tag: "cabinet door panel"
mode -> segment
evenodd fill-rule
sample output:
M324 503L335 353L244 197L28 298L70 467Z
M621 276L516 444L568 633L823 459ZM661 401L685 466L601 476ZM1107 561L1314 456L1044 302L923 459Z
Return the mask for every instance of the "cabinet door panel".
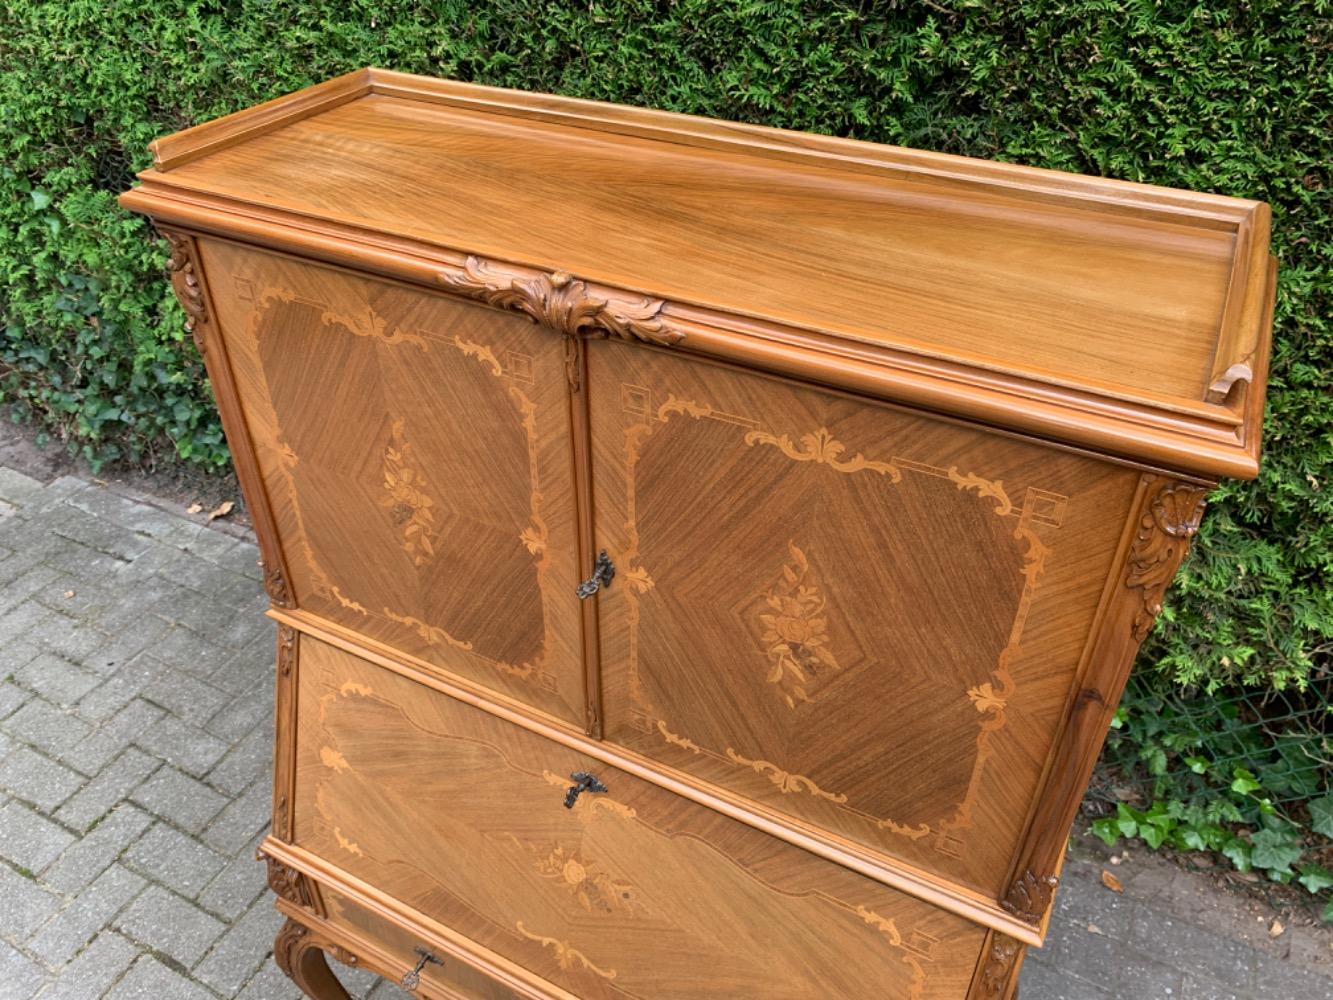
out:
M827 392L656 351L596 342L589 350L596 542L611 551L619 573L599 600L606 738L820 831L925 868L996 898L1000 894L1074 678L1137 479L1131 470Z
M986 938L985 928L854 873L307 636L300 644L295 808L296 843L353 876L578 997L594 1000L731 1000L823 1000L830 997L956 998L965 995ZM591 771L606 787L564 804L572 772Z
M249 432L252 436L299 607L571 722L583 724L584 687L579 619L569 409L561 338L519 317L321 265L205 239L201 250Z

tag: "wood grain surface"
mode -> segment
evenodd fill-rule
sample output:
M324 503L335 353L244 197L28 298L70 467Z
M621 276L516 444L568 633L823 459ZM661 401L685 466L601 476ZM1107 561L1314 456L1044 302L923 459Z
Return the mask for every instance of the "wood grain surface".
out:
M262 848L285 924L273 945L279 966L314 1000L346 1000L323 956L399 979L422 960L418 994L442 1000L525 1000L885 997L994 1000L1013 997L1025 949L1045 938L1069 829L1138 647L1151 630L1218 476L1256 474L1275 289L1265 204L366 69L157 141L154 168L121 203L153 217L170 244L170 278L205 362L260 543L278 636L273 828ZM595 593L575 593L603 549L616 571Z

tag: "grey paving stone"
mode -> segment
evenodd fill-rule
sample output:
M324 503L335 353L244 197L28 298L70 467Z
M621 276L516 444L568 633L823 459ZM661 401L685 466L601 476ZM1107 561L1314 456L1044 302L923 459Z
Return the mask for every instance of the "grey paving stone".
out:
M83 665L104 677L109 677L120 672L122 668L131 663L141 654L151 651L171 626L157 617L148 616L126 625L109 624L103 620L97 621L98 627L112 629L108 642L93 654L84 658Z
M0 719L4 719L12 714L32 697L30 693L20 688L11 681L4 680L0 682Z
M12 638L0 643L0 677L9 677L30 660L39 654L39 648L25 638Z
M202 907L227 921L233 920L266 892L266 865L255 858L255 851L261 838L255 838L224 867L198 896L197 900Z
M195 779L169 766L161 768L132 793L131 800L163 819L168 820L181 829L196 835L228 804L227 798Z
M143 691L141 696L195 726L203 726L222 708L231 701L233 696L182 671L169 668L157 676Z
M32 599L48 609L64 615L71 616L85 623L90 623L116 600L110 590L82 582L71 576L61 574L33 595ZM92 629L101 643L108 642L108 637L99 631Z
M1129 942L1132 947L1204 983L1212 983L1227 990L1244 992L1249 990L1258 954L1241 942L1227 940L1192 923L1161 914L1146 907L1139 907L1135 912Z
M227 860L209 848L160 822L137 841L124 855L124 863L152 880L167 886L184 897L194 898L225 865Z
M29 744L57 757L64 751L88 735L92 728L86 721L40 698L33 697L0 724L0 728L18 740Z
M236 741L262 724L270 732L270 740L274 714L275 689L271 677L267 676L254 684L210 720L206 727L208 731L229 742Z
M57 978L41 995L40 1000L88 1000L101 996L118 980L140 954L135 945L113 931L105 931L97 936L76 958L63 968ZM166 995L160 1000L170 1000Z
M187 968L198 962L225 930L225 925L193 904L158 886L150 886L117 918L116 927L129 938L175 960Z
M26 939L60 907L61 900L59 896L39 885L35 879L21 875L6 865L0 864L0 934L21 941Z
M1078 978L1068 972L1035 962L1029 957L1025 961L1020 974L1020 1000L1113 1000L1113 994Z
M82 718L96 722L104 721L131 703L152 681L156 676L165 670L166 666L147 653L140 653L119 668L110 677L81 700L76 709Z
M188 627L176 625L165 632L154 648L153 655L175 668L216 686L235 656L235 651L211 642ZM235 694L240 693L228 687L223 689Z
M1298 967L1290 963L1264 955L1257 957L1255 965L1255 991L1257 995L1275 998L1280 997L1301 998L1305 1000L1333 1000L1333 976Z
M0 996L6 1000L27 1000L46 984L47 978L40 966L4 942L0 941Z
M143 878L116 863L105 871L45 924L27 943L27 949L50 966L57 967L67 963L113 919L147 884Z
M136 739L137 745L196 777L203 777L229 749L226 743L201 729L169 715L165 715Z
M231 996L240 990L252 976L271 951L272 943L285 918L268 904L266 900L262 900L250 908L217 942L210 952L193 970L194 977L225 996Z
M269 778L265 777L256 782L242 795L234 800L211 822L203 833L201 839L211 847L227 856L235 855L258 833L266 829L272 818L272 786Z
M96 774L130 746L132 742L163 716L161 710L139 699L134 699L120 709L112 718L105 722L94 732L61 754L61 759L68 764L89 775Z
M39 592L59 575L58 571L46 565L37 565L29 568L16 577L4 583L0 596L0 608L5 609L0 616L0 640L8 641L26 638L27 633L53 612L37 601L29 599Z
M288 977L278 969L271 956L237 996L236 1000L305 1000L304 996Z
M12 504L22 507L34 496L42 491L43 484L39 481L12 469L0 465L0 497Z
M63 893L72 894L79 892L110 866L152 823L152 818L146 813L129 804L122 804L111 812L92 830L68 847L42 874L42 882Z
M53 653L41 653L13 673L15 681L53 703L67 708L72 706L99 683L98 676Z
M0 856L19 868L35 873L41 871L65 850L75 840L72 834L20 803L11 799L0 810Z
M62 806L55 814L55 819L76 830L85 830L124 798L157 768L166 766L157 759L131 746L125 750Z
M19 746L0 762L0 786L16 797L34 805L44 813L51 813L82 786L84 779L68 768L25 746Z
M50 512L43 521L57 534L76 542L101 555L107 556L122 562L130 562L154 544L152 540L135 532L124 530L123 526L114 521L84 510L72 503L61 505Z
M105 996L103 1000L177 1000L215 1000L212 994L200 985L182 976L151 956L145 955L139 958L126 974Z
M116 573L119 568L126 564L127 560L117 555L102 552L75 540L56 535L65 545L54 547L43 555L43 563L54 574L62 573L74 577L82 583L101 585Z
M271 708L268 716L236 744L208 775L209 782L222 791L232 795L238 794L259 776L270 774L274 739Z

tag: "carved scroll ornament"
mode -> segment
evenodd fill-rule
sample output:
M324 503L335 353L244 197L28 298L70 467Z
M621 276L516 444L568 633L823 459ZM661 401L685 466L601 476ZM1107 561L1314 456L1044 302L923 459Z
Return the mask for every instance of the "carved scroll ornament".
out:
M1013 883L1001 904L1002 908L1013 915L1029 923L1036 924L1040 923L1049 907L1059 880L1054 875L1039 876L1028 869Z
M1202 518L1207 492L1204 488L1184 483L1168 483L1159 485L1142 518L1130 552L1126 584L1130 589L1141 591L1141 604L1132 622L1132 635L1140 642L1146 638L1162 608L1163 595L1188 550L1190 541L1197 532Z
M271 890L282 899L307 909L314 909L314 896L308 880L303 874L269 856L265 856L267 867L267 882Z
M1015 961L1022 949L1021 943L998 932L992 934L991 943L982 972L981 985L981 996L989 1000L1003 996L1012 974Z
M565 335L602 336L666 346L674 345L684 339L684 333L659 316L664 305L662 300L645 298L634 300L606 298L592 294L586 283L560 271L528 277L470 255L461 270L440 273L441 284L466 297L499 308L523 313L535 321Z

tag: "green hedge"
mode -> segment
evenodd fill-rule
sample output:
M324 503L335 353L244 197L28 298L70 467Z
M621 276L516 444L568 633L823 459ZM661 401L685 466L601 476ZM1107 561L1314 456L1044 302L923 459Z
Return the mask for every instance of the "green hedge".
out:
M366 64L810 130L1271 201L1281 274L1264 472L1256 484L1224 484L1145 656L1145 669L1208 690L1241 683L1283 689L1328 684L1333 630L1333 371L1333 212L1329 163L1333 160L1333 22L1325 0L1258 0L1254 2L932 2L923 4L680 2L282 2L189 3L135 0L10 1L0 12L0 355L0 393L20 418L31 418L93 462L152 460L165 453L210 466L225 466L227 454L193 348L181 344L181 316L162 279L164 252L143 221L118 211L113 198L149 160L143 149L150 139ZM1327 720L1306 719L1318 733Z

